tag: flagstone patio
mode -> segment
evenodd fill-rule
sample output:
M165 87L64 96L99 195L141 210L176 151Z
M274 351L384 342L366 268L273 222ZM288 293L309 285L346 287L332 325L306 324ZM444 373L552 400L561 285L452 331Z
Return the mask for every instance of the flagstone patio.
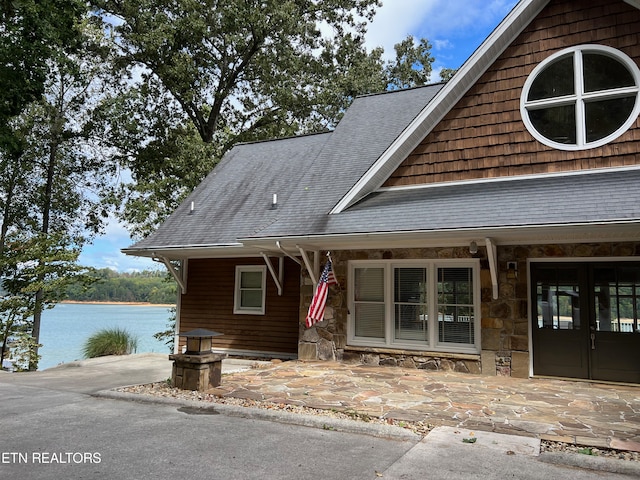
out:
M403 421L422 421L432 424L531 436L543 439L604 448L612 448L640 452L640 386L617 385L550 379L524 379L433 371L327 362L290 361L279 364L223 376L221 385L207 392L220 397L229 397L331 410L355 412L359 414Z

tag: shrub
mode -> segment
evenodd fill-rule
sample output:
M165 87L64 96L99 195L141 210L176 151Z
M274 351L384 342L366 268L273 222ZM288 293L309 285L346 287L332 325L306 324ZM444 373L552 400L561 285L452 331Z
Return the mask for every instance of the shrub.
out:
M83 347L83 351L85 358L92 358L110 355L123 355L132 353L136 351L138 339L124 329L116 328L104 329L97 332L90 336L85 342Z

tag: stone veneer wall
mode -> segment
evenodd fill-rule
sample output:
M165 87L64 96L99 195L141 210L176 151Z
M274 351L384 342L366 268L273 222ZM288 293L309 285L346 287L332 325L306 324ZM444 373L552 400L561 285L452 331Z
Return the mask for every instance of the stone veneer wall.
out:
M299 345L298 356L300 360L327 360L398 366L414 368L519 377L525 378L529 376L528 278L527 259L554 258L561 260L567 258L620 257L640 256L640 243L568 244L533 246L497 246L498 263L499 299L493 299L490 269L485 248L481 247L474 258L480 258L481 302L481 355L463 355L388 349L353 347L347 346L347 277L349 260L472 258L467 247L414 249L332 251L333 268L340 287L330 287L324 321L307 330L305 319L313 294L313 286L306 270L302 272ZM507 278L507 262L517 262L517 279Z

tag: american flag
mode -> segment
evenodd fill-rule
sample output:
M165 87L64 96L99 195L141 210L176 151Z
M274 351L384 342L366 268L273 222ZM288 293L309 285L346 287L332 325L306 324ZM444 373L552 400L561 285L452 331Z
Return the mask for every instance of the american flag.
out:
M328 292L328 287L338 283L333 273L331 260L327 260L326 264L321 275L306 318L306 324L307 328L313 326L314 324L323 320L325 309Z

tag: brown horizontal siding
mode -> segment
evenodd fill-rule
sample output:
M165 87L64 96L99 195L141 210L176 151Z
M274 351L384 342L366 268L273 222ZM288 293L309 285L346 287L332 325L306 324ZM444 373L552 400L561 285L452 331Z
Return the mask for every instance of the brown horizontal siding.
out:
M593 168L626 166L640 164L637 154L640 135L639 122L619 138L603 147L575 152L559 151L541 144L530 135L521 119L520 108L520 96L527 77L538 64L554 53L568 47L583 44L603 44L619 49L640 64L640 44L638 30L640 11L621 1L606 2L593 0L575 1L553 0L505 51L458 103L388 179L384 186L398 186L565 171Z
M237 350L253 350L291 354L297 353L300 294L300 267L294 262L285 258L284 284L282 296L278 296L277 289L268 271L265 315L241 315L233 313L234 303L235 265L264 265L263 259L194 259L189 261L188 274L187 293L181 297L180 320L180 332L185 332L197 328L204 328L224 334L214 339L214 347ZM273 267L277 270L277 260L273 259ZM181 338L181 347L185 340Z

